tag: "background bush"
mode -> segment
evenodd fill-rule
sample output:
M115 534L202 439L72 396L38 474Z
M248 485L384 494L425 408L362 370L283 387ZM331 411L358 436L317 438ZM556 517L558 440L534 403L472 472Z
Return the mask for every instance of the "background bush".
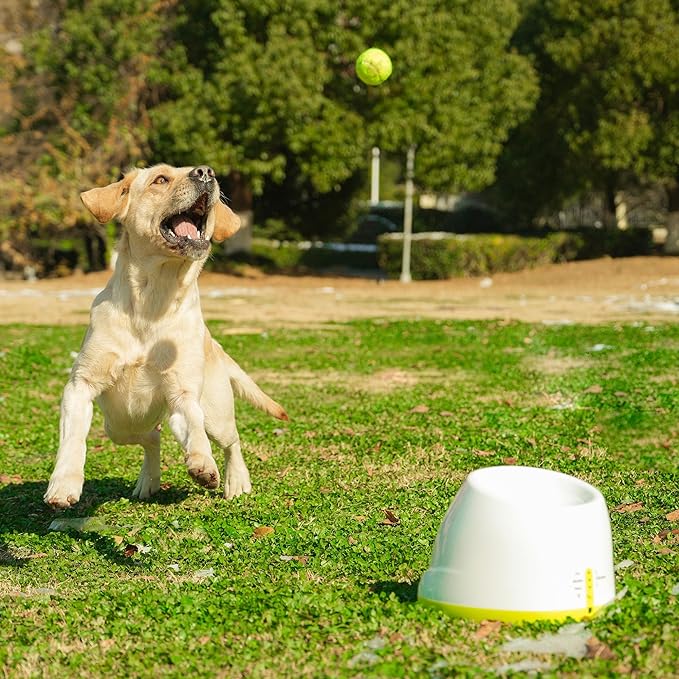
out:
M238 274L246 264L254 266L267 273L304 274L314 271L374 271L378 269L375 251L359 251L344 249L342 244L329 244L318 242L300 241L302 242L272 240L254 237L251 252L242 252L226 255L215 249L208 268L214 271Z
M588 229L569 231L551 232L536 236L526 236L503 234L453 234L440 232L413 234L411 254L411 275L414 280L443 279L459 276L471 276L515 271L549 263L598 257L607 254L614 256L628 256L651 253L653 247L651 233L646 230L619 231ZM403 243L402 234L391 233L379 236L377 259L379 266L390 277L398 277L401 270Z

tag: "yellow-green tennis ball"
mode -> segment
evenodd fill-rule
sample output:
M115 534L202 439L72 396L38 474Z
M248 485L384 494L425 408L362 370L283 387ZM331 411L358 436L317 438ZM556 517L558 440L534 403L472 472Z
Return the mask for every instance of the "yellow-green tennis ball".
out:
M392 74L392 63L390 57L382 50L378 48L370 48L361 53L356 61L356 72L359 78L365 83L369 85L378 85L384 82Z

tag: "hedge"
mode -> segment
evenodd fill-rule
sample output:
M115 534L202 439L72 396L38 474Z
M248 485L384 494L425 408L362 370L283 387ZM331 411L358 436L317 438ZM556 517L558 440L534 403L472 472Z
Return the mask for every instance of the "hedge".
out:
M237 273L240 266L244 264L255 266L268 273L304 273L316 271L377 270L377 264L375 247L355 245L314 242L279 241L253 237L251 253L240 252L225 256L217 248L213 249L213 254L208 269Z
M652 249L652 234L648 231L637 230L625 232L616 232L590 229L586 230L552 232L542 236L524 236L505 234L455 234L440 232L413 234L411 249L411 275L414 280L443 279L459 276L491 274L502 271L509 272L554 262L597 257L604 255L617 256L627 256L650 253ZM378 265L391 277L398 277L401 271L403 234L383 234L378 239Z

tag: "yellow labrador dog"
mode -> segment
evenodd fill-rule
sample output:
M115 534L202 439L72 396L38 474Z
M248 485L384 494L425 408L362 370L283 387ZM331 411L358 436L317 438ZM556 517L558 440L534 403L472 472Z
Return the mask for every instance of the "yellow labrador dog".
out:
M123 225L114 275L92 304L90 325L64 391L61 407L60 442L55 466L44 499L51 506L65 508L78 502L83 487L86 445L95 399L104 413L106 434L117 444L141 444L145 457L133 495L144 500L160 489L160 423L168 416L170 429L184 450L189 475L200 485L217 489L221 478L211 451L210 438L225 451L224 497L231 498L251 490L250 477L241 452L235 420L233 393L281 420L289 419L281 406L268 397L212 339L202 317L197 280L210 249L210 240L221 241L238 231L239 218L220 200L220 190L213 170L206 166L175 168L164 164L130 172L116 183L84 192L80 198L97 220L103 223L115 218Z

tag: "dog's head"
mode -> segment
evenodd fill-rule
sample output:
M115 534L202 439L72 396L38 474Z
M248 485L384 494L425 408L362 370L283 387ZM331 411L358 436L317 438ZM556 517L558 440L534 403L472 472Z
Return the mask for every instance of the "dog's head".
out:
M104 223L116 217L127 230L130 236L145 242L169 255L198 261L207 256L211 240L222 241L235 233L240 228L240 219L220 199L220 190L213 170L207 166L174 168L163 164L144 169L135 169L126 174L121 180L105 187L92 189L81 194L81 200L99 222Z

